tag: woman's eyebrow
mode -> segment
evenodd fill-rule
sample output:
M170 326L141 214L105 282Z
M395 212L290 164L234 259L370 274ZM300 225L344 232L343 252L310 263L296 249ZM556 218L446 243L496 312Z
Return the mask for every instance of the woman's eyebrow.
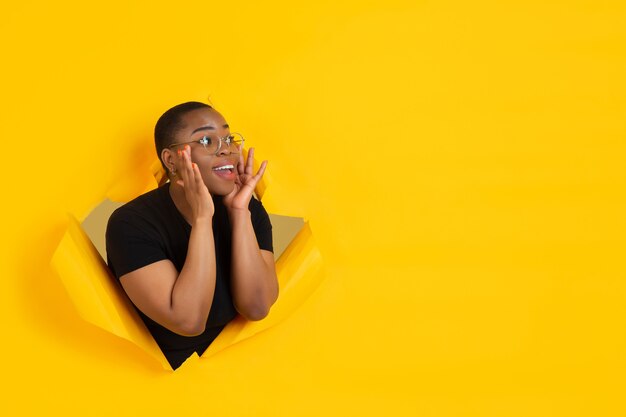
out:
M207 126L203 126L198 128L191 132L192 135L197 132L203 130L215 130L215 127L208 125ZM224 123L223 128L229 128L229 125Z

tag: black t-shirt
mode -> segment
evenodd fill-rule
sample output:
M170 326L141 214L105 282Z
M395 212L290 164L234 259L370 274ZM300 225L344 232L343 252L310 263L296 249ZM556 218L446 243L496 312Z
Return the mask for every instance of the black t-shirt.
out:
M169 182L156 189L142 195L115 210L109 219L106 232L107 264L117 278L142 267L164 259L169 259L180 273L185 262L191 227L177 209L169 193ZM200 335L190 337L179 335L158 324L137 309L139 314L173 368L179 367L194 351L201 355L222 330L237 314L232 299L230 288L231 264L231 228L227 212L220 196L213 196L215 211L213 218L216 266L216 283L213 301L207 321L205 331ZM252 223L260 249L273 251L271 225L269 216L260 202L252 197L249 206Z

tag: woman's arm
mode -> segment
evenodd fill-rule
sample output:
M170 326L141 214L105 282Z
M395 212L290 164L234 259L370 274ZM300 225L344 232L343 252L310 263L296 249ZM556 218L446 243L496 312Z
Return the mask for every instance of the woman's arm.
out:
M231 286L233 294L234 304L239 313L249 320L259 320L265 317L278 297L278 286L273 253L259 248L251 220L251 214L249 210L234 210L230 209L229 214L232 230Z
M178 334L186 336L193 336L201 334L205 329L206 323L213 299L215 286L215 254L211 219L207 221L197 221L192 227L186 259L180 275L170 260L162 260L138 269L120 277L120 283L134 304L145 314L159 324Z
M223 201L228 211L232 232L231 284L233 296L233 302L239 313L249 320L260 320L267 315L271 306L276 300L278 296L278 287L273 254L269 251L259 249L251 218L251 214L248 207L255 187L264 174L268 161L263 161L256 175L253 175L254 148L250 148L245 166L241 155L237 167L238 176L233 191L225 197Z
M214 240L212 222L214 211L213 202L196 164L191 163L189 146L179 153L182 164L180 171L183 178L176 183L184 187L185 197L192 210L192 228L185 263L179 274L170 260L159 261L121 276L120 281L128 296L141 311L153 320L172 331L182 335L191 336L200 334L204 331L214 296L216 273Z

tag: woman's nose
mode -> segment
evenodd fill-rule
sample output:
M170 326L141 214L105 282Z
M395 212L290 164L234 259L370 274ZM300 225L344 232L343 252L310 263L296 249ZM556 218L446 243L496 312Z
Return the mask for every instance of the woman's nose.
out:
M230 146L222 139L220 137L218 148L217 155L229 155L231 152Z

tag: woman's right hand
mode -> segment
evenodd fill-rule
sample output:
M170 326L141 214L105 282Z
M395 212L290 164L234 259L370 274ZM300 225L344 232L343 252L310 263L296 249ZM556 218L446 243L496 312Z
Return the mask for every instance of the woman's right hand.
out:
M204 182L200 171L197 165L191 161L191 150L189 145L185 145L184 149L177 152L181 163L180 175L182 179L176 180L177 184L184 188L186 199L192 210L192 220L194 224L199 219L212 219L214 212L214 207L213 200Z

